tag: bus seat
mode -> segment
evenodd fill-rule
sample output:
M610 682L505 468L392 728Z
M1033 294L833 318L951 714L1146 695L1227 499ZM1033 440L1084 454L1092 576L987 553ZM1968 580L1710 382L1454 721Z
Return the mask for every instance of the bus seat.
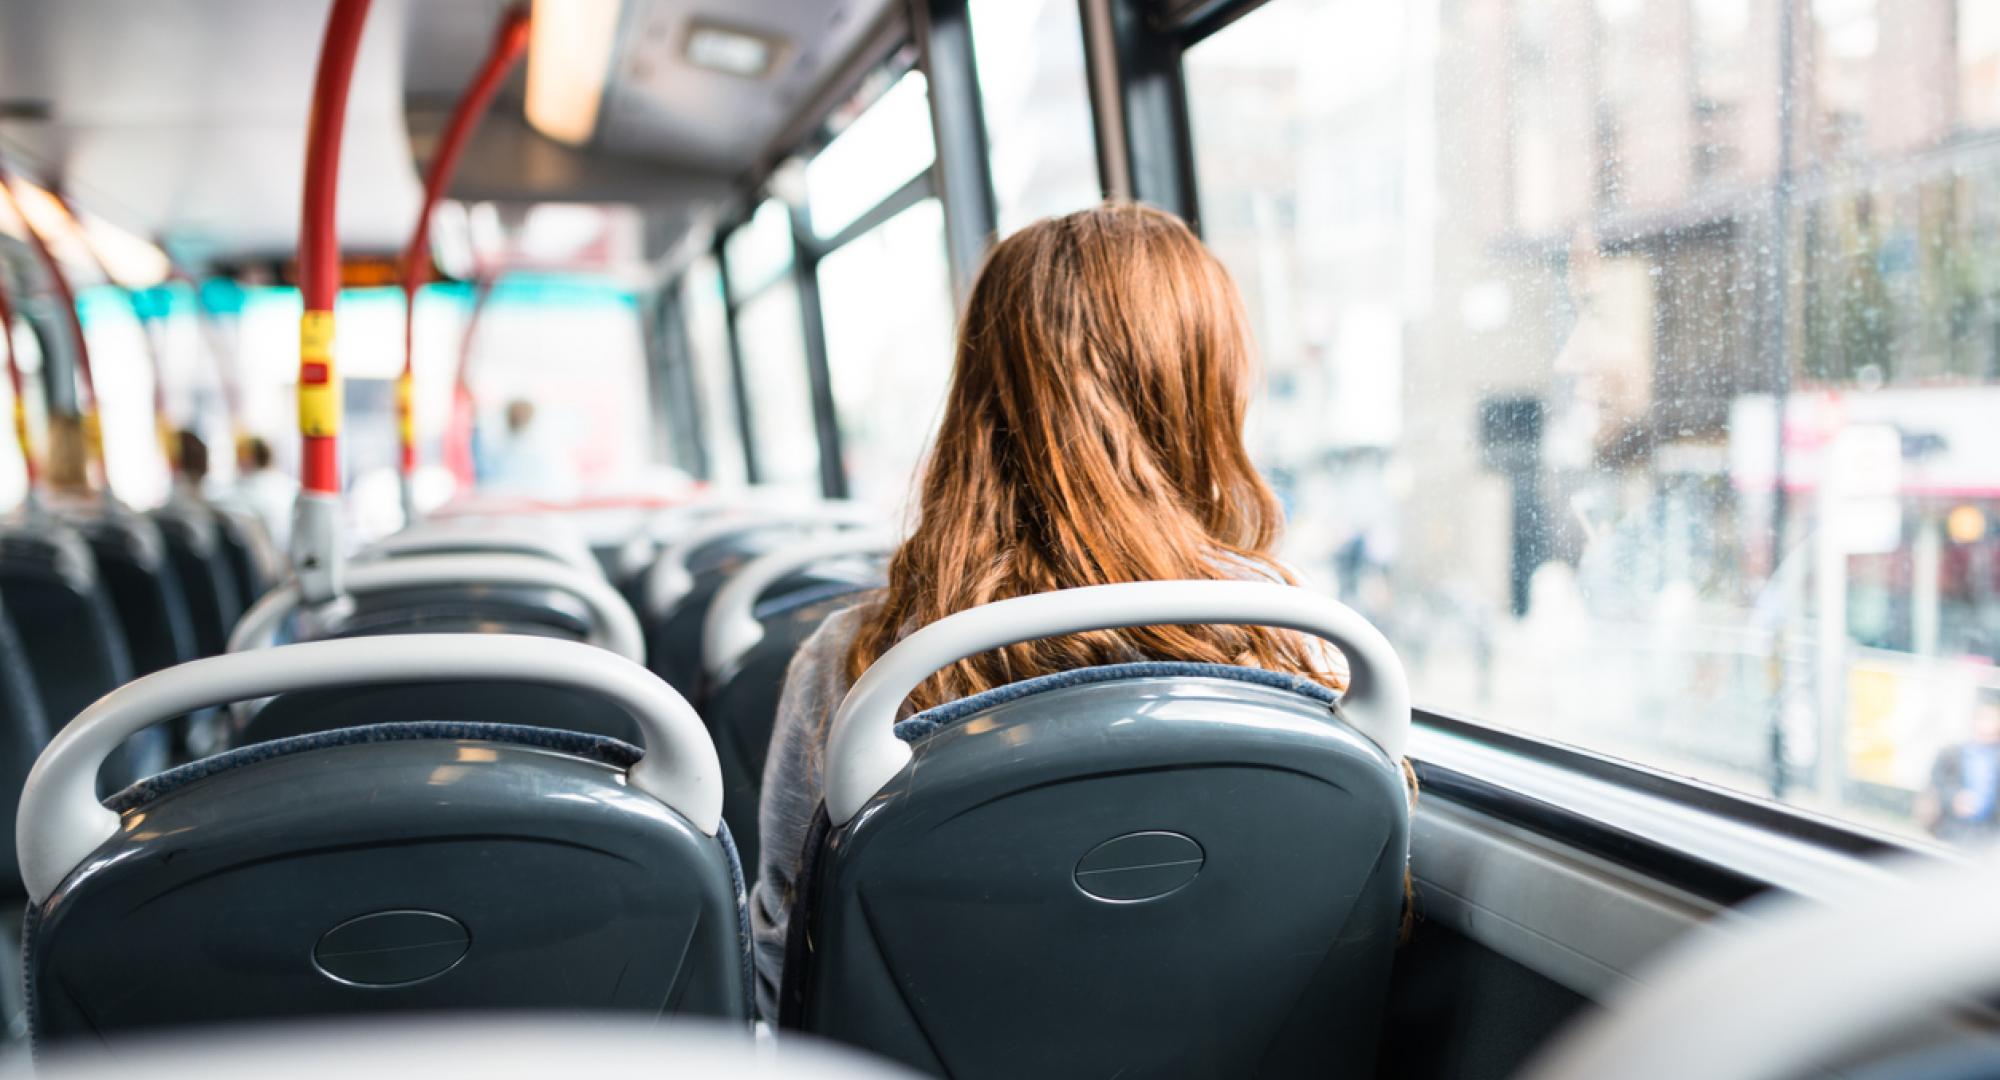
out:
M238 597L245 609L263 595L271 583L265 568L267 558L275 561L280 557L270 551L271 542L260 523L240 513L219 509L215 511L216 536L223 559L235 584Z
M11 525L0 531L0 596L17 628L33 628L20 636L44 715L54 730L103 695L132 678L132 662L125 637L112 608L89 544L73 529L47 519ZM139 733L107 757L100 779L100 789L108 793L167 767L169 748L165 732L151 730Z
M225 652L229 630L240 616L246 602L239 589L238 576L232 568L221 535L224 530L213 513L200 506L177 501L154 513L170 564L174 570L187 603L195 638L196 655L211 656Z
M101 514L71 519L89 543L125 637L135 675L143 675L203 655L193 607L163 527L155 519L114 508ZM152 772L216 749L219 734L216 710L205 710L149 735L168 740L167 759L153 763Z
M703 655L704 627L713 601L732 576L758 558L809 537L852 526L853 522L781 519L748 524L736 523L732 532L719 522L715 534L696 538L685 548L669 548L662 560L678 560L688 573L681 589L648 588L646 616L648 666L692 700L704 698L707 665ZM817 587L829 584L828 580L801 574L780 581L764 594L773 599L801 587ZM653 585L665 575L655 572Z
M32 1034L43 1045L69 1040L115 1046L126 1032L256 1020L389 1012L524 1009L715 1017L747 1022L747 937L740 866L720 816L712 750L692 710L640 666L601 649L540 638L425 635L313 642L201 660L138 681L93 706L42 756L21 807L23 835L39 838L22 860L31 901L24 939ZM77 801L68 770L88 765L90 739L109 739L185 702L430 678L448 681L515 681L598 693L626 708L644 735L644 750L600 736L510 725L394 722L261 743L187 765L119 792L101 808Z
M76 519L75 524L90 545L101 578L125 636L135 675L144 675L196 657L196 637L187 601L168 557L161 529L147 518L117 511L101 516Z
M724 813L748 866L757 866L760 847L758 816L763 774L786 673L794 653L827 617L851 605L861 593L880 585L861 582L831 582L819 587L803 587L761 606L757 613L766 635L740 662L731 675L714 687L700 708L717 746L724 782Z
M389 709L433 721L498 723L559 728L634 742L638 736L627 713L598 695L553 687L480 684L430 684L404 688L346 687L294 692L237 709L229 744L238 746L343 727L379 723ZM460 586L438 585L356 595L351 602L311 617L309 639L320 640L421 633L460 633L532 635L579 642L590 636L591 610L577 597L561 589L529 585Z
M835 716L828 746L828 797L801 877L780 997L782 1025L862 1046L938 1075L956 1077L1039 1075L1372 1076L1404 901L1410 798L1398 760L1408 724L1407 691L1393 653L1370 626L1332 601L1283 586L1217 581L1104 586L1009 600L958 614L912 634L866 672ZM896 706L931 670L1008 642L1101 628L1171 622L1255 622L1332 635L1356 672L1349 704L1312 680L1258 669L1183 663L1136 663L1066 672L1015 683L891 724ZM980 631L978 618L1013 608L1057 617ZM1191 605L1121 602L1160 585Z
M30 768L51 735L24 647L11 617L0 603L0 827L6 831L0 835L0 904L11 906L23 897L15 848L15 818L19 796Z
M419 522L367 546L355 556L357 561L439 554L516 554L555 560L591 574L603 576L603 566L579 534L560 519L517 517L468 517Z
M703 632L704 694L697 704L715 743L724 776L724 815L748 865L757 867L760 848L758 817L763 774L787 671L796 651L827 617L855 603L865 593L884 585L883 560L894 547L894 538L880 533L854 532L794 543L754 560L735 574L714 597ZM746 628L730 625L744 619Z
M590 609L579 598L561 589L536 585L475 585L439 584L355 596L348 606L312 618L313 636L324 638L406 633L449 632L506 632L531 633L577 641L587 640L593 627Z
M515 632L582 639L638 662L645 656L644 632L639 621L621 595L593 569L583 571L562 561L516 554L430 554L354 562L345 577L344 594L333 603L306 607L296 579L271 589L247 610L230 634L230 652L268 647L290 628L297 639L424 632Z

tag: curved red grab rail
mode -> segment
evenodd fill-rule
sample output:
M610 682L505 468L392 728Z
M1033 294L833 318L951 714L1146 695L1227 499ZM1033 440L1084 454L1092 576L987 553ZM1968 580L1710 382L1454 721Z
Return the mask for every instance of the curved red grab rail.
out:
M0 346L5 349L7 373L13 396L13 423L25 470L28 488L32 491L39 482L39 466L34 450L29 423L24 381L12 337L12 329L15 317L11 294L4 279L4 275L0 275Z
M531 16L526 5L515 5L504 13L487 56L454 108L427 174L423 201L412 236L403 256L403 288L405 300L404 361L396 398L401 448L401 467L406 478L417 466L413 378L413 340L416 294L428 280L430 264L428 248L431 214L451 181L472 134L508 75L527 51Z
M371 0L335 0L325 30L315 80L308 131L299 257L299 278L303 302L299 383L299 414L302 443L301 487L305 492L336 496L340 489L338 439L341 417L341 387L334 361L334 308L340 280L340 261L336 229L337 180L346 109L356 59Z
M152 318L142 310L134 290L122 286L111 272L109 265L90 237L69 199L60 188L54 188L51 194L76 231L84 249L106 282L123 293L139 325L153 380L153 404L156 432L160 450L170 472L177 470L178 449L175 440L176 433L168 416L165 367L158 343L153 333Z
M103 452L101 426L97 411L98 396L88 346L74 292L59 262L46 240L25 212L12 189L12 177L4 168L0 168L0 190L23 224L37 255L58 295L61 310L70 330L74 345L78 377L78 415L81 421L90 463L103 472Z

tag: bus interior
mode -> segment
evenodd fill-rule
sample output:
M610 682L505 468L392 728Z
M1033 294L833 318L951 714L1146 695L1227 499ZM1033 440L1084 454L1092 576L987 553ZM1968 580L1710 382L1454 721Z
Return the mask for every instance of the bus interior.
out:
M0 447L0 1073L535 1075L630 1067L747 1076L1978 1077L1999 1075L2000 719L2000 2L1981 0L12 0L0 6L0 327L15 434ZM1000 598L901 629L820 720L822 788L771 950L759 902L784 712L814 634L900 578L973 290L995 245L1053 217L1138 204L1183 221L1232 280L1256 355L1242 443L1285 518L1273 580L1110 579ZM1276 627L1339 656L1341 682L1165 655L1051 671L912 710L909 696L970 657L1067 635L1208 625Z

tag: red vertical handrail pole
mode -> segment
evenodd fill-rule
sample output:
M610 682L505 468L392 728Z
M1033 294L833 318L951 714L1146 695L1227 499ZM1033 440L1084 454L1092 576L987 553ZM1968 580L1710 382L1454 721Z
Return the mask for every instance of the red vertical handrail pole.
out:
M340 259L336 226L337 181L347 99L371 0L334 0L325 30L316 73L307 136L301 228L298 256L302 300L298 397L302 453L300 501L295 513L293 555L303 597L311 603L330 599L339 593L340 544L339 533L341 383L335 363L334 309L340 282Z
M428 248L431 216L456 171L471 136L507 77L527 51L531 16L526 5L514 5L504 13L487 56L453 110L428 170L422 205L402 262L405 305L404 362L397 389L397 406L406 510L411 509L409 485L417 464L413 367L414 320L417 295L429 278L430 260Z
M370 0L334 0L324 35L314 86L307 141L299 261L299 277L304 309L301 322L300 417L303 442L301 480L303 489L332 496L340 492L338 445L341 386L334 362L334 308L340 280L340 259L336 228L337 183L347 101Z
M25 391L25 384L12 336L15 315L11 294L3 274L0 274L0 346L5 348L7 373L13 396L13 423L23 462L31 499L39 480L39 467L33 444Z
M475 406L469 383L469 365L481 320L498 280L498 271L481 274L477 279L473 303L463 329L453 382L451 425L447 435L446 457L456 479L469 488L477 483L477 471L472 442L475 423L473 414Z
M77 370L78 402L77 414L82 426L89 462L96 467L108 493L108 476L104 472L101 424L98 414L98 396L88 346L74 292L67 277L49 244L22 207L12 188L13 177L0 166L0 189L23 224L33 247L58 296L60 307L71 333Z
M473 348L482 317L495 290L500 276L497 270L480 276L477 281L473 303L463 330L453 383L455 392L470 400L471 396L469 373Z

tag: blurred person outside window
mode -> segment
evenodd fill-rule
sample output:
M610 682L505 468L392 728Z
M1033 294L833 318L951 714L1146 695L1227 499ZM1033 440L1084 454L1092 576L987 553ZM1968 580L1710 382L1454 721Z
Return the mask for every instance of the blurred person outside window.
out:
M1982 690L1969 739L1941 750L1933 766L1929 785L1919 798L1919 818L1934 837L1958 844L1976 843L2000 835L2000 690Z

